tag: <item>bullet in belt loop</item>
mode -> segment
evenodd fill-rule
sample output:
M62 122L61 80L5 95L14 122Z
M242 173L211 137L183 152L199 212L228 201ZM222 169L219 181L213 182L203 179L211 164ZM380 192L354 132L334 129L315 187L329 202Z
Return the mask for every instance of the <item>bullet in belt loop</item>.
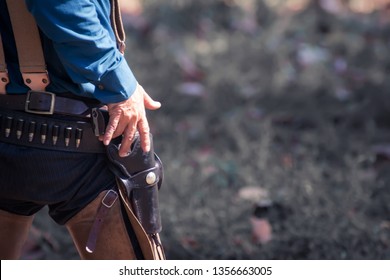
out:
M72 127L66 127L65 130L65 145L68 146L69 146L69 144L71 136Z
M83 133L83 130L80 128L76 128L76 137L75 135L76 141L76 148L79 148L81 141Z
M40 130L41 142L43 145L46 141L47 135L47 129L48 125L46 123L42 123L44 124L41 124Z
M34 137L35 131L36 123L35 121L31 121L29 124L28 136L29 142L32 142Z
M8 138L11 132L12 123L13 121L13 117L8 116L6 120L5 135Z
M56 144L58 140L59 132L59 127L58 125L54 125L52 131L52 137L53 145L57 145Z
M17 139L20 139L22 135L24 123L24 120L22 119L18 119L17 124L17 128L16 133Z

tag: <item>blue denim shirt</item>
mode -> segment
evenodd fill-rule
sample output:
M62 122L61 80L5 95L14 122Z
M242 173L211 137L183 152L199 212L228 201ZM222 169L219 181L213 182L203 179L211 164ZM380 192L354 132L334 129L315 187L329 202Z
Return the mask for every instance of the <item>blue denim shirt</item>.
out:
M103 103L113 103L122 101L129 98L136 88L137 82L123 55L117 49L116 40L110 22L110 0L26 0L28 10L33 14L40 29L48 71L52 82L46 89L56 93L69 92L86 97L96 98ZM0 28L11 83L7 86L7 93L25 93L28 89L23 83L18 67L16 49L6 7L5 0L0 0Z

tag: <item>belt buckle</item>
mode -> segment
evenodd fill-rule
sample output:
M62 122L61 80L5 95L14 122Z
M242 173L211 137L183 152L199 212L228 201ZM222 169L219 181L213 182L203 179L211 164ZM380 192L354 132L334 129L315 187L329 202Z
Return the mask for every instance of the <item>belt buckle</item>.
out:
M30 90L27 94L25 104L25 112L36 114L47 115L52 115L54 112L55 98L55 94L50 92L42 91L34 91ZM30 106L30 98L32 94L37 94L50 96L51 100L50 101L50 108L47 110L40 110L30 109L29 104Z

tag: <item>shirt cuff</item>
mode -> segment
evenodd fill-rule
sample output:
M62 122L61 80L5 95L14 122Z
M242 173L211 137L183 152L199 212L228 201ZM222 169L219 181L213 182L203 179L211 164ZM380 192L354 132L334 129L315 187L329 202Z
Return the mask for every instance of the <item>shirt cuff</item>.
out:
M136 88L138 83L135 77L127 63L123 57L117 68L116 68L108 72L102 76L100 80L94 83L95 87L93 91L93 96L100 101L105 104L116 103L127 100L134 92Z

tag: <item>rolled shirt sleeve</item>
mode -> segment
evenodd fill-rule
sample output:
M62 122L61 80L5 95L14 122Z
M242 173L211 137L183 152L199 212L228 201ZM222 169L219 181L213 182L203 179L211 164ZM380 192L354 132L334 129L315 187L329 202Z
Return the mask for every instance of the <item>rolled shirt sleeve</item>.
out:
M124 57L118 50L115 37L110 25L110 0L104 0L44 0L26 0L28 8L35 18L40 29L52 42L58 57L71 80L103 103L115 103L128 99L134 91L137 85L137 81Z

